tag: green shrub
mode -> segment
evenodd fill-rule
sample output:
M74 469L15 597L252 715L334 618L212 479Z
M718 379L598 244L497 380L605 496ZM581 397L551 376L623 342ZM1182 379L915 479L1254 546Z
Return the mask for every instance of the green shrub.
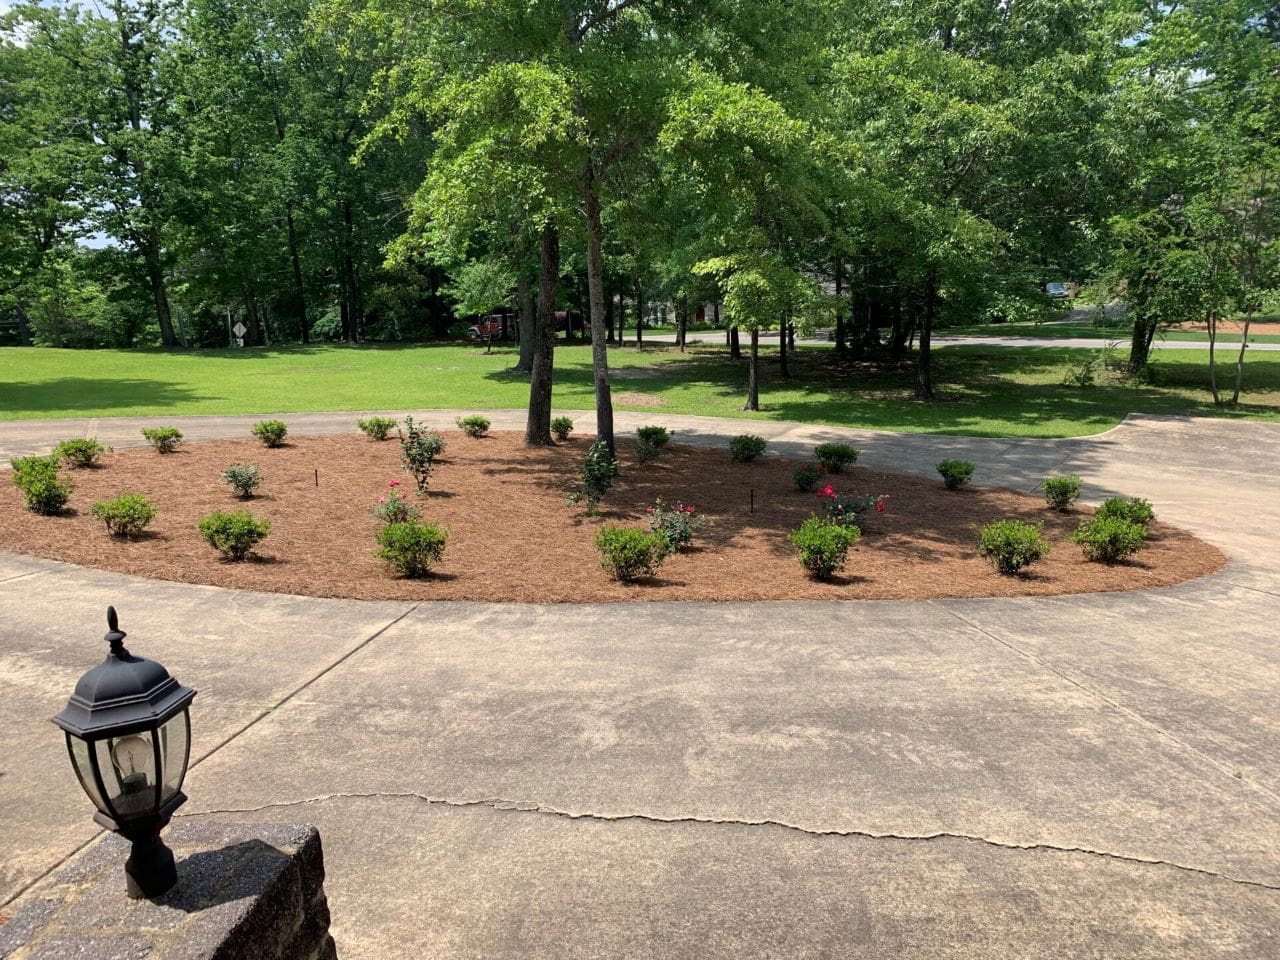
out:
M1080 476L1054 476L1045 478L1042 484L1045 500L1049 505L1058 510L1066 510L1079 496L1082 482Z
M955 490L968 483L974 472L975 466L972 462L952 459L944 459L938 463L936 469L943 478L945 487L951 490Z
M402 481L395 479L388 482L388 491L380 498L378 503L371 511L375 518L384 524L399 523L422 518L421 510L401 495L399 488Z
M403 429L399 431L403 468L414 478L419 494L427 491L430 475L436 459L445 450L445 442L439 434L415 424L411 416L406 416Z
M389 523L377 533L378 548L374 555L384 560L401 576L407 578L421 578L442 558L449 531L432 522L411 519L401 522Z
M556 440L560 441L564 441L568 439L574 428L574 424L571 418L565 416L561 416L552 419L550 422L550 429Z
M844 565L849 549L861 538L858 526L840 524L811 515L788 539L798 552L800 564L813 579L828 580Z
M814 450L815 457L828 473L840 473L847 467L856 463L861 450L846 443L831 442L818 445Z
M242 499L248 499L252 497L255 489L260 485L261 477L257 464L232 464L220 475L220 479L229 486Z
M729 446L732 461L742 463L751 462L763 454L768 442L760 436L746 434L737 436L731 439Z
M147 441L158 453L165 454L174 452L183 443L183 434L177 427L157 427L155 428L142 428L140 432Z
M813 491L824 474L824 471L814 464L805 463L797 467L793 473L793 481L796 490L803 493L809 493Z
M267 448L274 448L282 446L288 432L287 426L282 420L266 420L255 424L251 429L252 435L259 439Z
M1146 525L1114 516L1096 515L1092 518L1082 521L1072 538L1073 542L1080 545L1087 560L1097 562L1114 563L1127 558L1137 552L1144 544L1147 533Z
M569 495L567 502L572 505L586 499L588 506L588 513L594 515L598 504L610 490L619 471L619 465L604 442L598 441L591 445L584 454L579 474L579 484Z
M231 561L242 561L269 533L272 524L266 519L257 519L247 510L231 512L215 511L199 521L197 527L202 538Z
M1105 518L1120 519L1146 527L1155 520L1155 513L1149 501L1141 498L1135 498L1113 497L1106 500L1097 510L1095 516Z
M58 513L67 505L73 485L59 476L59 458L53 455L20 457L12 460L13 482L22 491L26 505L30 511L43 515L53 515Z
M637 462L641 464L645 464L657 459L660 454L659 448L643 438L639 438L634 445L634 452Z
M53 450L52 455L70 466L77 468L89 468L94 466L101 455L108 450L96 440L84 438L78 438L61 441Z
M135 538L154 520L157 511L153 502L143 495L135 493L123 493L114 498L95 502L91 508L92 516L105 523L109 535L116 537Z
M1041 533L1041 526L1014 520L1002 520L985 525L980 532L978 552L980 556L989 557L997 571L1003 574L1015 574L1046 556L1050 551L1050 544Z
M670 432L663 426L650 425L637 428L636 432L639 439L649 444L658 451L670 441Z
M397 419L385 417L371 417L366 419L358 419L357 424L358 428L368 437L377 441L384 441L388 439L391 430L397 426Z
M692 545L696 532L707 523L706 518L697 515L694 507L679 501L672 508L659 498L648 510L650 531L662 537L669 552L678 552Z
M620 582L630 582L653 575L669 553L666 542L661 535L631 528L609 525L600 530L595 538L595 545L601 557L601 567L614 579Z
M486 417L479 415L471 415L457 419L457 425L468 437L475 438L484 437L490 429L491 421Z

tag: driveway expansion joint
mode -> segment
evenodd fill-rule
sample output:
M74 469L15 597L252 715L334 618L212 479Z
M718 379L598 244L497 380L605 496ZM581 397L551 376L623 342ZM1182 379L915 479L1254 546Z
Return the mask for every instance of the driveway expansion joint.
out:
M1202 750L1181 740L1168 730L1148 718L1138 711L1121 703L1011 642L996 635L954 609L944 600L927 600L923 602L939 607L973 630L1030 662L1062 679L1087 695L1096 699L1154 732L1180 749L1202 760L1234 783L1250 788L1280 807L1280 795L1255 780L1247 779L1242 773Z
M697 825L778 829L810 836L910 842L954 841L975 844L1002 850L1075 854L1129 864L1166 868L1239 885L1280 892L1280 884L1231 875L1207 868L1172 861L1086 847L1035 841L1020 842L949 831L918 833L879 832L854 828L813 828L774 819L721 818L692 815L665 816L635 812L612 814L598 812L564 810L536 802L493 798L457 799L428 796L419 792L378 792L325 794L289 801L280 801L249 807L194 810L177 814L176 818L247 814L342 800L405 800L452 808L481 808L504 813L526 813L572 821L584 820L604 823L637 822L659 825Z

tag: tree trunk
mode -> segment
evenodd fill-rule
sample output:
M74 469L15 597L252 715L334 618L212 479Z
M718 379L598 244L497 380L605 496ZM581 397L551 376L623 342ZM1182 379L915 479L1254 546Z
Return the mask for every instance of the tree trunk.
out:
M597 425L597 441L605 444L612 456L615 452L613 412L608 371L607 339L612 328L606 316L603 270L602 241L603 230L597 188L590 162L584 168L582 189L586 214L588 291L592 336L592 359Z
M934 399L934 394L931 373L931 334L937 306L937 281L935 272L930 271L925 283L925 300L920 323L915 396L917 400L930 401Z
M1156 330L1156 322L1143 318L1135 318L1128 365L1130 372L1136 373L1141 371L1148 365L1150 352Z
M676 336L679 349L681 353L685 353L687 335L688 319L688 304L687 297L683 296L676 302L677 316L677 327Z
M637 348L641 348L643 343L642 332L644 316L643 315L644 303L642 293L643 293L641 283L637 280L635 288L636 297L635 308L636 338L636 344Z
M842 355L847 351L846 338L844 303L842 298L843 288L843 264L841 260L837 259L834 272L834 288L836 305L835 342L835 348L838 355Z
M1245 360L1245 354L1248 347L1248 337L1254 312L1251 305L1247 312L1241 335L1241 343L1236 362L1233 394L1230 403L1234 408L1238 403L1242 388L1243 368Z
M1217 383L1215 351L1218 327L1214 312L1210 311L1206 318L1209 341L1209 367L1211 391L1215 407L1222 405Z
M519 313L519 354L516 370L528 374L532 371L533 359L536 337L535 301L531 283L527 275L522 273L517 282L517 293Z
M556 301L560 264L559 236L555 224L549 221L542 229L540 244L539 285L531 369L530 396L525 438L525 446L548 446L553 444L550 429L552 402L553 363L556 334Z
M894 364L900 364L903 358L907 334L903 320L903 310L901 289L896 289L892 306L891 359Z
M18 330L19 339L21 346L28 347L32 346L28 317L24 306L20 301L15 308Z
M287 238L291 263L302 343L306 344L310 342L310 325L308 320L305 291L299 256L297 235L292 202L287 202L286 207Z
M730 330L730 359L741 359L741 351L739 329L737 325L733 325Z
M346 317L347 321L346 338L352 343L359 342L363 317L362 300L359 279L356 269L353 251L355 241L354 234L354 216L350 199L343 199L344 237L342 267L344 287L344 299L347 305Z
M748 396L744 411L759 411L758 370L758 356L759 334L757 327L750 330L750 342L748 372Z
M788 317L784 314L781 320L779 330L779 343L780 373L783 378L789 378L788 347Z
M162 344L167 347L177 346L177 340L174 333L171 311L160 255L158 238L151 232L144 245L143 255L148 281L152 294L160 329Z

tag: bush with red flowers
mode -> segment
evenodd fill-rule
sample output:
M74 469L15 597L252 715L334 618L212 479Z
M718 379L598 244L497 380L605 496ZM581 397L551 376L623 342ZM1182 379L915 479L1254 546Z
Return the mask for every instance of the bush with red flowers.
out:
M706 518L696 515L694 507L678 501L674 506L669 506L660 499L654 505L647 508L650 531L662 538L670 552L677 552L692 545L696 531L706 524Z
M851 495L839 493L828 483L818 491L817 496L822 505L827 519L844 526L860 526L864 517L871 512L882 513L886 511L889 495Z

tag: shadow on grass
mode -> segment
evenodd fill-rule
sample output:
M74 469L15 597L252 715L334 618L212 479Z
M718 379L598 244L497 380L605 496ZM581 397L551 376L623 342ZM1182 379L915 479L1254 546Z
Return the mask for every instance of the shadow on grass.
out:
M174 407L210 399L217 399L178 384L148 379L108 379L81 377L62 377L35 382L12 381L0 383L0 409L6 416L30 414L56 415L60 413L83 412L90 414L105 408L157 406Z

